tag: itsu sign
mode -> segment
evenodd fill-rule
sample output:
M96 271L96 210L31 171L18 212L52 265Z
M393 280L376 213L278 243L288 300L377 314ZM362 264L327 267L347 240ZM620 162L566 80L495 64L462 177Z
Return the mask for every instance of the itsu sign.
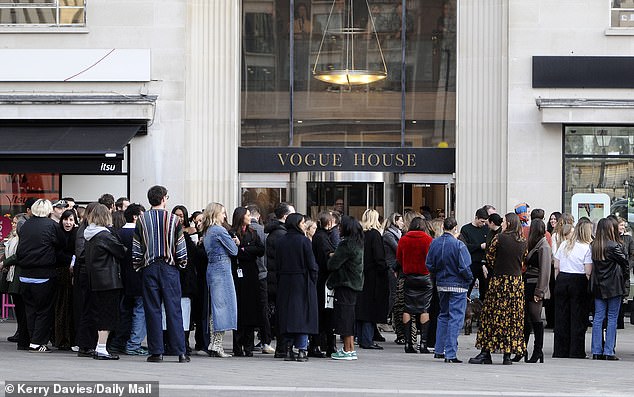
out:
M99 169L100 172L107 173L114 173L118 171L117 167L117 163L112 162L101 162Z

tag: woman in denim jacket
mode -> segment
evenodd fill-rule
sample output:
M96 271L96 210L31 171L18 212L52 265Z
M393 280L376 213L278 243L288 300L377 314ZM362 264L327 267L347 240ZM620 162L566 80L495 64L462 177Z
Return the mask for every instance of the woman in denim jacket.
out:
M237 255L240 242L237 237L231 237L225 227L226 221L226 211L224 206L218 203L209 203L203 214L202 230L204 237L204 245L208 257L207 278L207 283L210 294L210 326L211 340L208 348L211 355L217 357L231 357L223 351L223 340L225 331L237 329L237 305L236 294L231 269L231 257Z

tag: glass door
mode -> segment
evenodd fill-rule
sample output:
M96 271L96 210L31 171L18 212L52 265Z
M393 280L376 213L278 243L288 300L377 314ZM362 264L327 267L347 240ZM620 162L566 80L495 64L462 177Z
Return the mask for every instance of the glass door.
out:
M396 211L402 214L406 212L413 211L420 213L428 212L432 219L438 217L444 217L453 214L453 206L455 202L453 184L412 183L398 183L396 191Z
M370 183L348 182L307 182L307 208L306 213L316 220L318 213L324 210L335 210L345 215L351 215L360 220L364 211L368 208L376 209L382 217L384 214L384 185L382 182Z

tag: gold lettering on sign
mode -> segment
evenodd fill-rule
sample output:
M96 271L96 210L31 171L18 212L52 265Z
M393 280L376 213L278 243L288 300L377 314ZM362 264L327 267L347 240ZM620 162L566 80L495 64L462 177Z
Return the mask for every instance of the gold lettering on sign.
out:
M397 153L395 156L395 165L398 167L403 167L405 163L404 161L404 157L402 153Z
M336 167L342 167L341 154L339 153L333 153L333 166Z
M305 155L304 160L305 164L309 166L315 166L316 162L316 155L313 153L309 153Z
M379 165L380 161L380 156L377 154L369 154L368 157L368 165L372 167L376 167Z
M383 161L383 165L387 167L391 167L393 164L393 162L394 154L385 154L385 152L382 156ZM389 159L389 163L388 161Z
M330 161L330 154L326 153L327 154L321 153L319 155L319 165L322 167L324 167L328 165Z
M292 153L290 156L290 163L291 165L296 167L301 165L302 163L302 156L298 153Z
M363 153L360 154L356 152L354 154L354 166L356 167L361 166L361 167L365 165L365 154Z
M409 153L408 155L407 153L407 167L415 167L416 165L416 154Z

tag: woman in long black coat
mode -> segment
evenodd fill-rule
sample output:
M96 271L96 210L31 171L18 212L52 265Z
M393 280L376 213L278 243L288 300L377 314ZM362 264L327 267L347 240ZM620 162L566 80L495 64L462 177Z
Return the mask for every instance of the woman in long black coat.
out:
M364 279L363 290L357 296L356 308L357 332L360 347L364 349L383 349L379 345L373 342L374 331L376 324L386 322L389 309L389 290L388 269L385 257L385 252L382 237L380 230L379 215L376 210L368 209L363 214L361 224L364 230L364 253L363 257L364 269Z
M307 361L308 335L318 333L318 305L316 284L318 273L318 267L312 249L310 240L305 236L303 231L304 221L303 215L295 213L288 215L285 222L288 233L278 240L276 249L277 255L277 276L278 290L276 303L280 333L286 337L286 361ZM299 351L298 357L294 358L292 348L293 344Z
M251 221L250 212L245 207L239 207L234 210L231 230L229 231L230 235L235 236L240 240L237 257L232 257L232 271L236 292L238 312L237 323L237 330L233 332L233 352L236 357L251 357L254 337L254 328L262 326L263 322L259 299L259 272L257 264L257 258L263 256L265 251L264 244L259 238L255 230L249 226Z

